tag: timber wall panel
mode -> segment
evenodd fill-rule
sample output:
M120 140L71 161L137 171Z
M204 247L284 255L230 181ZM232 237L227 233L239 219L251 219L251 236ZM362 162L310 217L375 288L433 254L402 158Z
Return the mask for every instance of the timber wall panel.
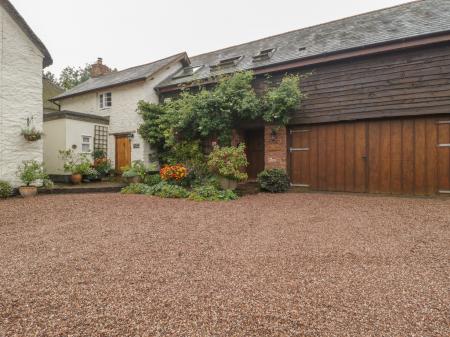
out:
M320 65L314 67L289 71L289 73L310 74L301 81L301 89L307 95L300 107L293 116L290 124L324 123L390 117L398 117L424 115L446 114L450 113L450 43L386 54L348 60ZM265 76L258 76L255 82L256 91L261 91L268 87ZM278 83L286 73L271 74L273 83Z

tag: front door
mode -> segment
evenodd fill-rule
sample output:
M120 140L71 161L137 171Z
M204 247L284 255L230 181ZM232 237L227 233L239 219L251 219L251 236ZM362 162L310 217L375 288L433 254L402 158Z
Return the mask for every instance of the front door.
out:
M252 129L245 132L245 139L247 160L249 164L247 168L248 180L256 180L259 173L264 170L265 163L264 158L264 129Z
M117 172L121 172L121 168L122 168L131 164L131 144L129 139L127 135L117 135L119 136L116 136L115 167Z

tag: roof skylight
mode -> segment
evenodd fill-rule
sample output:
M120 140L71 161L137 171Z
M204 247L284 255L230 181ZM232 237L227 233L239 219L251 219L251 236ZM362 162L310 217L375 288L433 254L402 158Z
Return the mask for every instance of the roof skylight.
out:
M273 55L276 49L274 48L269 48L271 49L267 49L260 51L260 53L254 56L253 57L253 62L256 62L270 59Z
M172 77L175 79L187 77L192 76L202 68L204 66L189 66L182 69Z
M243 58L243 56L237 56L230 58L221 60L218 64L212 65L210 65L211 70L217 70L229 67L236 66Z

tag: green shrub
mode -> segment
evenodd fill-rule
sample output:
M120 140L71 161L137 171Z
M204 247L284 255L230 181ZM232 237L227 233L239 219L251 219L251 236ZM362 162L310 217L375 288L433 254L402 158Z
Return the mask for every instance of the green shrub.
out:
M144 184L148 185L149 186L153 186L160 183L161 181L160 175L158 174L154 174L146 176L144 180Z
M141 181L144 181L145 177L147 176L148 172L153 171L156 169L155 165L153 164L146 165L143 161L139 160L138 160L131 162L131 166L122 167L123 172L122 176L126 178L130 178L138 176L141 178Z
M267 191L272 193L276 193L285 192L289 189L290 185L289 179L285 171L281 169L269 169L271 170L266 170L262 172L258 175L258 180L260 187L263 191Z
M165 198L185 198L189 197L189 191L187 190L183 187L176 185L170 184L166 182L161 182L153 186L150 186L149 189L151 195L157 196Z
M0 180L0 198L7 198L12 195L13 191L12 185L9 183L5 181Z
M245 150L245 146L246 145L242 144L237 147L221 147L215 146L208 158L208 166L212 173L216 174L219 176L238 181L243 181L247 179L247 174L241 171L249 164L246 158Z
M235 200L239 198L233 191L229 190L220 190L213 185L207 185L205 186L201 186L194 188L189 197L190 200L199 201L224 201Z
M150 186L149 186L145 184L138 183L136 184L130 184L130 185L123 188L122 187L121 193L126 194L151 194L150 191Z
M17 175L25 186L29 186L39 181L42 181L42 184L46 187L51 187L53 183L51 181L48 176L44 171L43 164L38 162L34 160L22 161L22 165L18 167Z

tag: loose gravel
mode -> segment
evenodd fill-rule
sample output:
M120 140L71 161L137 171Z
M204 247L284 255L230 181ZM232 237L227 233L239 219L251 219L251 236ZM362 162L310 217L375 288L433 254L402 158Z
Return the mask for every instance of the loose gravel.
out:
M279 195L263 194L245 197L237 201L218 203L198 203L185 200L170 200L144 196L111 194L57 195L42 196L31 200L15 198L0 202L0 336L319 336L449 336L449 252L450 200L378 197L353 195L292 193Z

